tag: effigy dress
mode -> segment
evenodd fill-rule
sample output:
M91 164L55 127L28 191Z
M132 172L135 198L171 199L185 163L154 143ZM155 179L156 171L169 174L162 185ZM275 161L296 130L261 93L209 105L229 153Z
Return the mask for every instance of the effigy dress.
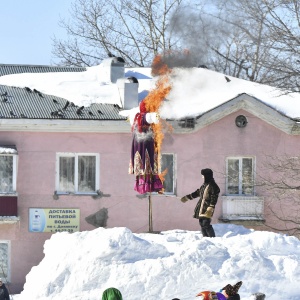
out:
M131 152L131 158L129 166L129 174L134 174L136 178L134 189L139 193L142 194L149 192L160 192L163 188L163 184L158 174L158 155L155 150L154 142L154 138L152 129L150 125L146 120L146 113L139 113L132 127L133 134L133 138Z

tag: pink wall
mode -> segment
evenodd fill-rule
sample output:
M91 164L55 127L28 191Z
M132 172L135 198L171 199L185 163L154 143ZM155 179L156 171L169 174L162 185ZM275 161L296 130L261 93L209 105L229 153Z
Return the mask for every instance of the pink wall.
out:
M0 239L11 240L11 290L16 293L21 291L25 281L25 277L32 267L40 262L43 256L43 245L45 240L50 238L51 233L36 233L28 232L28 211L29 207L54 208L80 208L80 231L95 229L86 222L85 218L103 208L108 208L108 227L124 226L135 232L148 232L148 198L139 199L133 190L134 176L128 174L128 166L131 143L131 134L75 133L0 132L0 138L1 144L16 145L18 150L18 176L17 180L19 223L12 225L0 225ZM288 153L296 155L300 145L299 136L290 136L245 111L238 111L194 133L176 134L166 134L163 146L163 152L173 153L177 155L177 196L153 196L153 230L158 231L174 229L199 230L198 220L192 218L197 199L184 204L179 201L181 197L196 190L202 183L200 169L209 167L214 170L214 176L221 189L220 195L225 194L225 160L227 156L256 156L256 171L259 172L266 153L277 155ZM100 191L111 196L95 199L90 196L59 196L58 200L52 199L55 188L55 164L57 152L87 152L100 154ZM244 114L248 119L248 125L244 128L238 128L235 124L235 117L240 114ZM219 200L212 223L217 223L221 213L221 200ZM257 194L262 195L262 191L257 188Z

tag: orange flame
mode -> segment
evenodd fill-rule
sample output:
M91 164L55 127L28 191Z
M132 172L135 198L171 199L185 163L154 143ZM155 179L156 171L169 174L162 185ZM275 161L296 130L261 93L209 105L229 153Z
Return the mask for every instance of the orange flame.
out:
M162 61L164 60L163 59L161 55L157 55L154 59L152 63L151 69L152 68L151 72L152 76L162 75L166 74L170 71L166 63Z
M157 80L155 89L151 90L147 96L144 100L146 108L148 112L154 112L158 113L161 105L166 97L170 93L171 87L169 81L169 76L170 71L165 64L161 69L157 69L161 77ZM158 154L159 159L158 160L158 166L161 171L161 148L164 136L163 131L163 122L160 118L159 123L155 124L151 124L152 129L154 134L154 138L155 150ZM166 170L159 174L161 180L164 181L164 177L168 171ZM158 62L160 57L156 57Z

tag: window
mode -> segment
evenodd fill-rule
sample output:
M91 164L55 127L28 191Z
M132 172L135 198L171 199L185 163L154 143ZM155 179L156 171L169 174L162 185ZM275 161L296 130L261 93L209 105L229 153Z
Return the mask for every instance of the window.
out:
M183 128L193 128L191 129L195 128L195 122L196 124L195 118L187 118L179 121L179 126Z
M0 193L3 194L9 194L16 193L16 177L17 171L16 173L17 157L17 152L15 149L11 148L5 148L1 146L0 147Z
M56 189L57 193L74 193L83 194L96 193L99 188L99 154L87 154L65 153L57 153L56 170Z
M164 179L164 189L165 189L164 193L167 194L175 194L175 171L174 154L162 154L161 163L161 171L163 172L166 170L167 173L165 174Z
M10 242L8 241L0 241L0 254L1 260L0 277L6 285L7 281L10 281L10 275L9 260L10 246Z
M254 195L254 158L250 157L239 157L237 158L227 158L227 180L226 189L227 189L226 193L230 195Z

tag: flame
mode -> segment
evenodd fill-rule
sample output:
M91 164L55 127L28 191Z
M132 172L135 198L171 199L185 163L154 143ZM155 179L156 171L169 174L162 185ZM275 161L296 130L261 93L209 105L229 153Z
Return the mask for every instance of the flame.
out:
M161 60L161 56L158 55L154 60L157 66L156 70L160 76L156 83L155 89L151 90L147 96L144 100L146 108L148 112L154 112L158 113L161 106L164 100L167 96L171 90L171 86L169 82L169 75L172 71L164 64L160 65L159 63ZM163 128L166 122L160 119L157 124L151 124L152 129L154 134L154 142L155 150L158 154L159 159L158 160L158 167L161 171L161 148L164 137ZM160 179L164 182L164 177L167 173L167 169L159 174Z
M157 55L154 59L152 63L151 69L152 68L151 72L152 76L162 75L167 74L170 70L166 63L164 62L163 61L163 57L161 55Z
M165 178L165 176L168 172L168 168L167 168L159 174L158 175L161 181L164 182Z

